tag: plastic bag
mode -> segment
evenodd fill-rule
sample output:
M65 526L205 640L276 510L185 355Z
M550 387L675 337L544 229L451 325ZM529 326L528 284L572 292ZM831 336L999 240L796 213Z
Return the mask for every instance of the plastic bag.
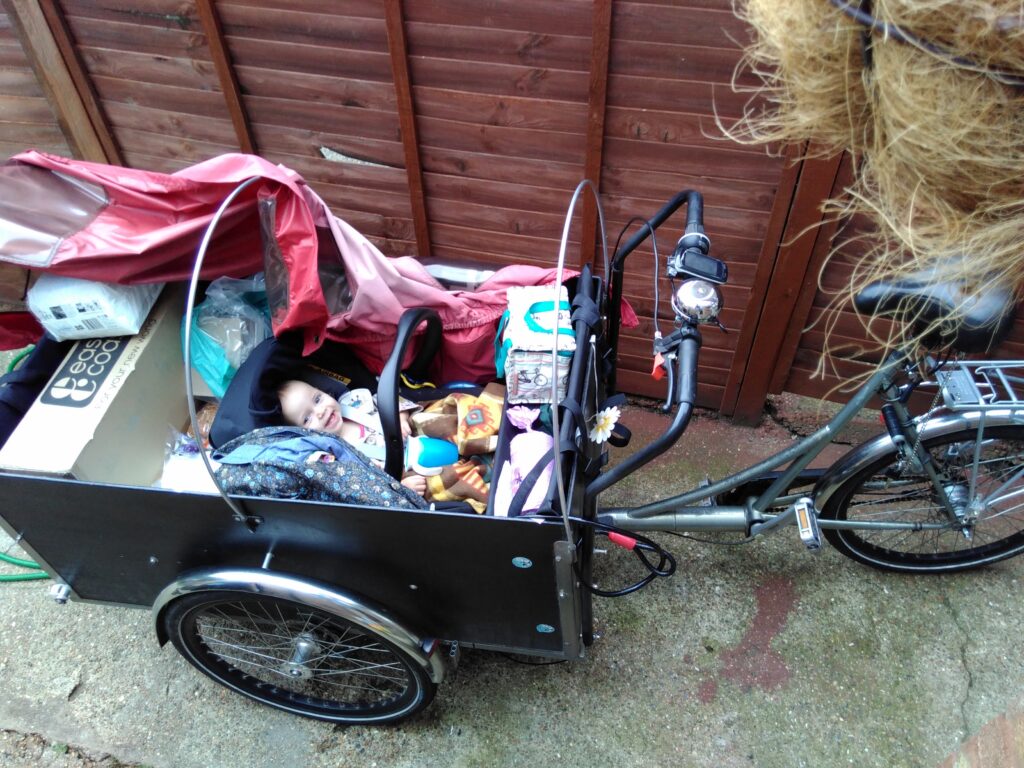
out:
M202 450L195 439L184 434L173 428L169 428L167 441L165 447L165 459L161 477L153 486L179 492L214 493L219 492L204 463L201 454ZM211 464L215 470L219 467L219 463L211 459Z
M193 328L191 342L192 365L199 373L216 397L221 398L238 368L257 345L272 335L263 274L259 273L250 279L220 278L212 282L207 289L205 299L193 311Z

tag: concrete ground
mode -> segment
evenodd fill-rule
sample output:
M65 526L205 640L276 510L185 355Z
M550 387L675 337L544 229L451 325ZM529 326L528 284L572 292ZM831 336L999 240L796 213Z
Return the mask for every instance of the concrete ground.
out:
M891 576L846 560L830 548L815 556L803 549L793 532L783 532L744 546L702 544L665 535L660 539L678 556L678 573L626 598L596 601L596 617L602 637L580 662L529 667L497 654L466 652L455 678L443 684L433 705L410 723L384 728L336 727L270 710L230 693L194 670L170 647L158 649L147 611L79 604L54 605L43 581L0 586L0 766L113 766L142 764L156 768L399 766L764 766L1015 766L1023 763L1024 605L1020 597L1024 559L955 577ZM700 413L680 446L605 496L609 505L654 499L684 488L707 473L715 477L788 443L815 415L802 403L782 398L776 416L753 429ZM636 577L629 556L617 550L599 558L598 577L604 586ZM624 418L639 444L665 425L662 416L633 407Z

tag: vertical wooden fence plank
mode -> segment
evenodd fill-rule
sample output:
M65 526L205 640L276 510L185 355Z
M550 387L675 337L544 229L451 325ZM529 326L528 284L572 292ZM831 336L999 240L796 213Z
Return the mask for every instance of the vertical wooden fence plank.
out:
M79 159L122 165L122 156L102 110L86 70L77 52L62 12L55 0L0 0L14 27L24 51L71 148Z
M209 49L241 151L250 154L256 154L256 149L247 112L243 103L238 81L224 37L222 24L212 0L195 0L197 11L203 27Z
M805 277L805 288L800 294L794 307L791 322L783 339L775 363L775 369L769 385L769 393L781 392L788 378L813 306L816 293L817 281L812 279L820 274L822 266L832 249L840 223L836 217L832 216L821 224L817 229ZM829 197L836 197L852 180L850 174L851 168L848 154L841 158L840 166Z
M811 158L803 161L799 179L770 279L767 285L732 415L736 423L754 423L760 418L775 368L769 361L775 361L783 349L791 324L803 322L794 315L804 293L816 291L817 281L807 279L823 214L820 206L831 194L842 157L838 155L827 158Z
M411 210L419 258L430 258L431 246L426 208L423 178L408 62L403 10L400 0L385 0L385 13L389 51L398 108L400 127L409 189Z
M612 15L612 0L594 0L592 19L593 24L588 101L588 120L585 167L585 177L594 183L596 191L600 191L603 160L603 144L605 125ZM584 200L580 262L596 262L597 232L598 223L597 207L593 195L587 192Z
M786 162L778 184L766 231L757 263L757 268L751 289L750 300L745 312L746 318L759 318L762 311L779 250L779 246L793 203L802 165L798 158L804 148L795 145L786 148L784 155ZM736 350L723 394L720 410L725 415L730 415L734 412L741 385L745 376L758 323L748 319L739 333Z

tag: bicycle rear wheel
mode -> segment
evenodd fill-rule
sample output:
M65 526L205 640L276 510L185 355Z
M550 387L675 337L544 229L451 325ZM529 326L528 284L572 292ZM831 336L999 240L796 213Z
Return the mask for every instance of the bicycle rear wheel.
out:
M1011 557L1024 551L1024 426L1012 425L986 428L979 442L977 429L967 429L921 442L930 454L948 495L963 513L963 519L953 522L938 500L934 486L919 468L909 466L895 449L856 474L835 492L821 513L822 519L908 523L918 526L914 529L839 530L825 529L826 539L845 555L876 568L903 572L951 572L969 569Z

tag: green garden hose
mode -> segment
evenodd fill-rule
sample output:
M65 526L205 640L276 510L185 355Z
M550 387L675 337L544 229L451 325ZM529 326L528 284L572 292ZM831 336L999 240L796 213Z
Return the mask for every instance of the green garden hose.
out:
M9 373L14 371L19 363L34 350L34 345L29 345L15 356L8 365L7 372Z
M0 553L0 560L13 565L26 568L38 569L40 568L39 564L33 561L22 559L5 554Z
M33 580L46 579L50 578L49 575L41 571L34 571L32 572L13 574L0 574L0 583L11 582L16 582Z
M48 574L42 571L36 562L0 553L0 560L15 566L28 569L35 569L26 573L12 574L0 574L0 583L7 582L15 582L50 578Z

